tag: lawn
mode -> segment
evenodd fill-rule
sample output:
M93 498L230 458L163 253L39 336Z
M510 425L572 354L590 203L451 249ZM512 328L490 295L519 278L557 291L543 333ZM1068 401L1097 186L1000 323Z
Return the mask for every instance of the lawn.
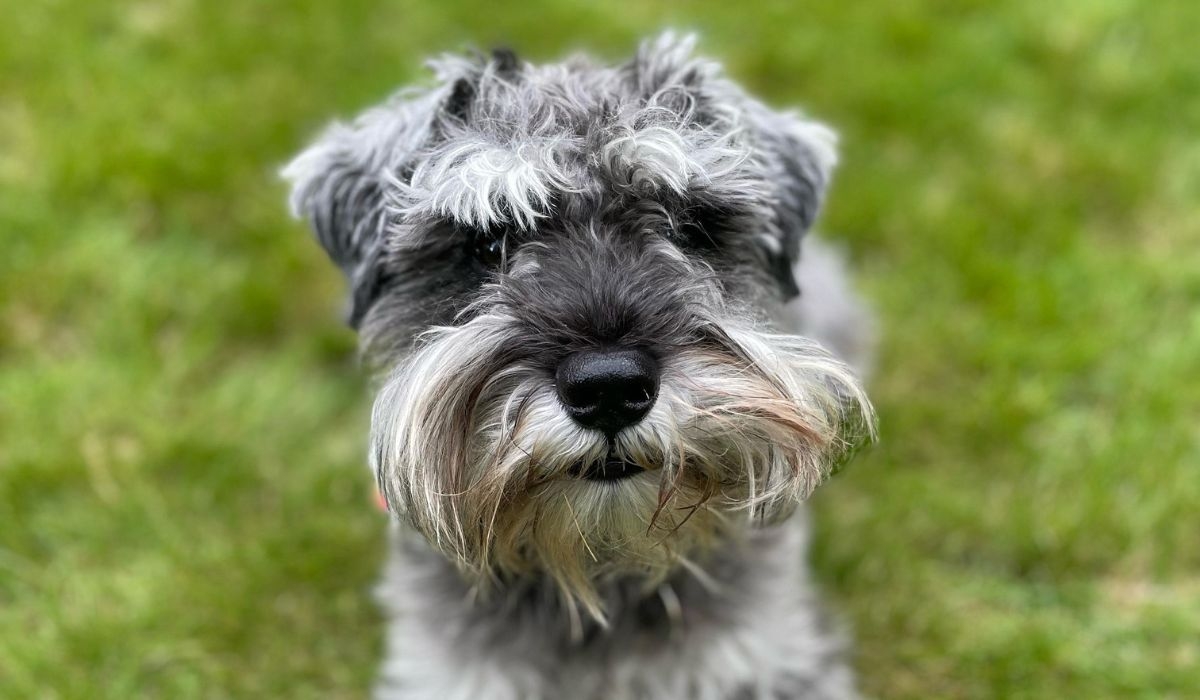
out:
M506 10L487 2L102 2L6 2L0 40L0 698L363 697L381 651L381 628L369 591L380 562L384 520L371 508L364 453L369 391L340 318L342 283L301 224L288 220L276 169L331 117L349 114L421 75L421 57L467 44L507 43L528 57L550 59L579 46L616 58L663 25L695 28L732 74L775 104L800 104L843 132L844 161L820 227L846 247L881 318L882 346L873 388L883 439L817 493L816 569L830 598L853 626L862 685L875 698L1180 698L1200 696L1200 67L1195 48L1200 2L1084 0L706 3L525 1Z

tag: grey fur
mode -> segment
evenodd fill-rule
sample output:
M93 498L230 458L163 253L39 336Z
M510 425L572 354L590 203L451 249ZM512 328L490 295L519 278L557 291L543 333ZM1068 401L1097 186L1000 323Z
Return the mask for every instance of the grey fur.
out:
M715 556L702 577L684 569L648 591L635 582L615 583L604 592L613 620L606 628L584 618L575 630L570 612L549 584L526 580L492 599L477 601L453 568L423 542L399 529L393 530L391 560L377 595L391 618L379 698L495 699L554 698L586 700L673 698L712 700L796 698L839 700L856 697L841 635L824 615L802 564L806 524L800 516L780 527L755 532L748 546L731 546Z
M869 359L870 320L847 286L838 257L819 244L801 259L801 239L814 222L836 161L833 132L815 122L769 109L722 76L718 65L691 56L692 40L667 34L642 46L633 60L612 68L581 57L535 67L507 52L434 61L435 87L405 91L347 125L336 124L286 168L294 212L309 219L329 256L346 273L351 289L350 323L360 330L364 352L382 374L372 422L371 461L381 491L397 516L381 600L392 621L379 698L849 698L855 695L837 635L824 623L802 565L807 526L795 510L829 472L874 432L873 411L854 372L804 333L861 369ZM657 401L641 421L612 436L585 429L568 418L554 393L554 368L574 351L631 346L653 354L663 371ZM579 466L608 459L635 464L644 472L610 484L577 478Z

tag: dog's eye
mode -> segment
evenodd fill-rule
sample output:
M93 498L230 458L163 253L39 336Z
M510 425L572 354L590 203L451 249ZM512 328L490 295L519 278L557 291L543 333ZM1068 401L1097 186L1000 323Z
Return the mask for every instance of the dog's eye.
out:
M712 251L720 248L724 232L730 225L732 218L732 213L715 207L701 206L690 210L685 216L679 228L683 244L689 248L702 251Z
M477 260L489 267L497 266L503 261L503 239L487 236L476 238L473 247L473 253Z
M466 231L466 247L468 255L474 260L486 268L493 269L500 267L503 263L505 258L505 231L501 228L493 228L485 230L479 230L473 229Z

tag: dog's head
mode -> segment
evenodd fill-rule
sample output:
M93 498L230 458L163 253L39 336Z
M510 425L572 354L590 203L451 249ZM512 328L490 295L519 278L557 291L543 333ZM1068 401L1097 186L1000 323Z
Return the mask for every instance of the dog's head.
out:
M690 57L690 41L667 36L643 46L633 61L612 68L581 59L535 67L501 51L489 57L445 58L434 63L436 87L403 93L348 125L335 125L284 171L293 184L293 208L313 224L320 241L349 278L352 291L350 323L360 331L365 354L389 371L374 405L371 458L387 502L433 544L479 580L545 573L595 611L595 583L606 576L643 575L653 581L725 537L786 517L872 427L871 407L850 370L810 340L773 331L769 320L797 290L791 271L802 237L818 211L835 159L833 134L822 125L768 109L721 76L717 65Z

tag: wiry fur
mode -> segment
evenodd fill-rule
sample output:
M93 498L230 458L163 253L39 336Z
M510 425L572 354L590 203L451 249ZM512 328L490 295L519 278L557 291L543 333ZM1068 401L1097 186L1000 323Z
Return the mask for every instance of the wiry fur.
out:
M739 700L845 700L856 697L838 629L822 612L804 568L805 522L799 516L776 528L756 530L710 557L702 570L682 569L654 587L634 581L615 582L603 590L611 621L607 627L577 616L552 590L533 581L516 582L499 595L478 599L446 562L409 534L398 531L393 541L394 554L378 593L392 614L380 696L391 698L437 698L441 700L521 700L532 698L583 700L636 699Z
M395 615L381 697L664 698L851 697L853 688L814 607L801 564L803 521L788 518L829 472L874 430L871 407L852 369L800 333L810 329L845 358L865 361L865 318L830 254L798 264L800 240L816 216L835 161L833 133L816 123L768 109L721 76L718 65L691 57L691 40L666 36L644 45L632 62L609 69L581 58L539 67L504 52L488 57L446 57L434 63L437 87L403 93L348 125L336 125L284 170L294 184L292 203L352 283L351 323L360 330L366 355L384 371L372 418L371 463L386 501L402 519L382 596ZM662 371L657 400L644 419L612 436L585 428L567 416L555 391L554 368L575 351L629 346L653 354ZM579 479L579 469L615 459L646 470L618 482ZM469 251L478 240L499 241L501 258L489 268ZM823 288L795 302L795 267Z

